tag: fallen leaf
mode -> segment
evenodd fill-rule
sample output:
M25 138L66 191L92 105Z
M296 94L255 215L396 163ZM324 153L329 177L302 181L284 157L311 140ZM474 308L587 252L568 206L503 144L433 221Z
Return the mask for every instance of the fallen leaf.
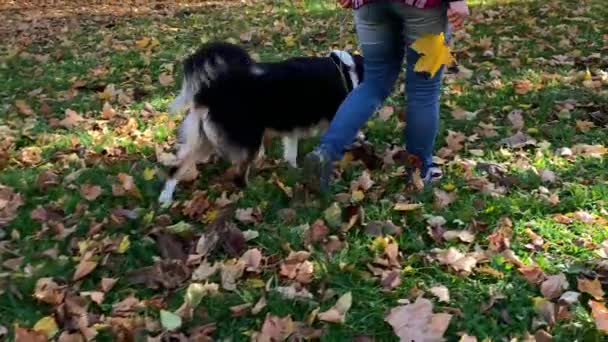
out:
M596 323L596 328L604 333L608 333L608 310L604 303L598 302L589 299L589 305L591 308L591 312L594 319Z
M25 329L18 326L15 329L15 342L47 342L48 340L47 336L43 333L34 331L32 330Z
M70 109L66 109L65 113L65 117L58 123L59 125L68 129L74 128L76 126L85 119L81 116L75 111Z
M157 289L161 288L172 289L177 287L190 278L190 269L180 260L161 260L150 266L144 267L127 272L127 278L131 284L142 284L151 289Z
M595 127L595 126L594 122L590 121L582 120L576 120L576 129L581 132L585 133L592 129L591 128Z
M51 339L59 330L59 328L53 316L45 316L36 322L33 328L34 331L44 334L47 338Z
M530 145L536 145L537 141L533 138L527 134L520 131L515 134L509 137L500 140L500 144L503 144L507 146L515 149L524 147Z
M478 341L476 337L475 336L471 336L467 334L463 334L459 340L459 342L476 342Z
M160 321L163 328L169 331L173 331L178 329L181 327L182 323L182 318L179 316L171 312L165 310L161 310L160 313Z
M229 260L222 263L220 271L221 271L221 282L222 288L228 291L235 291L237 287L236 286L237 281L241 278L244 273L245 268L245 264L242 260L234 259L233 260Z
M304 233L304 244L307 246L311 245L311 244L323 241L326 238L330 231L323 220L319 219L312 224Z
M433 307L431 302L427 299L419 297L414 304L402 305L391 309L390 313L385 317L385 321L391 325L395 334L399 337L401 341L442 341L445 332L449 325L452 315L443 313L432 314Z
M281 263L280 268L280 275L299 282L305 284L312 282L314 274L314 267L312 263L307 260L310 255L310 253L303 251L298 252L291 252L285 260Z
M385 122L389 120L390 118L394 113L394 107L390 106L383 106L378 113L378 115L381 121Z
M73 276L73 281L77 281L83 278L89 274L97 267L98 263L94 261L86 260L81 260L77 267Z
M563 291L568 289L569 285L565 276L562 272L560 274L548 276L544 282L540 285L541 292L545 298L549 299L553 299L557 298L561 295Z
M531 89L532 87L532 83L528 80L518 80L513 82L513 86L516 94L521 95L527 94Z
M401 273L399 269L393 269L395 270L390 270L382 272L381 279L381 284L384 289L390 290L394 289L400 285L401 283Z
M539 266L534 265L532 266L525 266L518 268L519 272L523 274L523 275L530 284L537 285L541 284L545 279L547 277Z
M116 114L116 112L112 107L109 102L105 101L103 106L101 115L102 119L107 120L109 120L113 118Z
M342 223L342 210L337 202L333 202L328 208L323 211L323 217L328 226L333 228L337 228L341 227Z
M466 137L463 133L450 130L448 130L448 134L445 139L446 141L447 146L451 151L455 152L460 151L464 147L463 143L466 139Z
M444 302L449 302L450 300L449 292L448 288L442 285L438 285L440 286L435 286L429 289L429 291L439 299L439 301Z
M242 209L240 208L236 210L235 216L238 221L245 223L257 223L261 222L262 218L262 216L261 211L257 208L250 208Z
M85 199L89 201L93 201L102 193L102 189L100 186L87 183L81 185L80 189L80 193Z
M62 303L65 297L66 286L60 286L50 278L46 277L44 278L39 278L36 283L34 293L34 297L38 300L51 305L58 305Z
M521 131L524 127L524 120L522 115L523 111L518 109L510 112L507 116L507 117L511 124L514 131Z
M251 310L251 313L255 315L259 314L266 306L267 304L266 297L262 296L258 301L253 307Z
M456 248L451 247L447 250L439 250L436 256L437 261L441 264L447 265L454 269L455 271L460 272L468 273L472 272L472 268L477 264L477 259L470 255L466 255L460 252Z
M450 65L453 61L448 45L446 43L444 33L438 34L426 34L416 40L411 46L413 49L421 55L415 65L414 70L418 72L429 72L432 78L438 72L442 65Z
M568 305L571 305L578 302L579 301L580 293L573 291L567 291L563 293L559 299L559 303L564 303Z
M368 191L374 184L374 182L371 178L370 172L368 170L364 170L361 174L357 179L352 181L350 186L351 192L358 190L364 191Z
M590 280L586 278L580 278L580 276L577 280L577 287L579 291L590 294L592 296L597 300L602 300L605 294L602 288L602 285L598 279Z
M192 272L192 280L197 281L202 281L207 279L216 273L220 266L217 262L212 265L207 262L207 260L203 260L199 266Z
M457 239L463 242L469 243L473 242L475 238L475 234L471 233L470 231L464 230L448 230L443 233L443 238L448 241L457 240Z
M401 203L396 203L393 209L397 211L411 211L419 209L423 207L423 204L417 203L409 203L399 202Z
M242 255L240 259L245 265L245 270L249 272L260 272L260 266L262 258L262 254L260 250L256 248L248 250Z
M174 79L172 75L165 73L161 73L159 76L159 82L162 86L166 87L170 86L174 84Z
M34 114L34 112L30 106L25 101L20 99L20 100L15 101L15 105L20 113L24 115L29 116Z
M457 193L453 191L452 192L448 192L440 189L434 189L433 192L435 201L434 202L434 207L439 210L444 208L448 206L456 201L458 197Z
M25 203L22 197L19 193L15 193L12 188L0 184L0 227L6 226L17 216L17 212L20 207Z
M554 183L557 179L557 178L556 174L552 171L544 169L540 170L539 171L539 176L540 176L542 181L546 183Z
M280 294L284 298L289 300L302 299L312 300L314 298L312 294L304 287L300 287L296 288L293 284L289 286L281 286L274 288L274 292L275 291Z
M260 332L256 335L255 340L257 342L285 341L293 332L294 330L294 324L290 316L288 316L281 318L268 314L265 319Z
M346 319L346 314L349 310L352 304L352 296L351 292L347 292L339 298L335 305L327 311L319 313L318 318L319 320L334 323L344 323Z

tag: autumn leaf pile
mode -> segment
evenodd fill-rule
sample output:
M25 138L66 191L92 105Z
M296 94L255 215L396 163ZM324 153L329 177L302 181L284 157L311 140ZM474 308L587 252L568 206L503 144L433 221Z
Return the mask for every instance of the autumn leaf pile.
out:
M333 48L357 49L349 14L319 1L213 2L202 7L147 7L135 16L111 16L93 11L76 15L33 9L2 12L0 135L0 339L23 341L212 341L221 340L282 341L321 340L334 341L547 341L604 340L608 331L607 287L608 283L608 189L606 171L608 108L608 13L602 0L475 3L466 31L455 33L448 52L441 36L425 36L414 45L423 56L417 70L433 73L447 63L441 106L442 119L435 160L446 172L443 181L424 189L418 174L406 186L404 174L413 161L402 148L402 130L407 123L401 78L392 95L365 128L365 138L356 141L337 165L330 198L314 197L299 182L298 173L280 161L281 151L269 143L268 157L257 166L250 187L241 190L232 183L233 168L215 159L191 172L191 181L181 184L170 207L160 207L156 201L169 165L174 163L175 129L183 116L171 116L165 111L178 90L181 58L209 39L223 39L244 45L260 61L300 55L324 55ZM313 145L305 142L302 154Z

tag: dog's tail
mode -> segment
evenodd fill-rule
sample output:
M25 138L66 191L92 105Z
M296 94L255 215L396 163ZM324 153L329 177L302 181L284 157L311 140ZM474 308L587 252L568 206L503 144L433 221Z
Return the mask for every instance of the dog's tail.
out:
M213 82L228 71L235 72L239 70L250 70L251 66L255 63L248 53L243 49L234 44L220 42L216 42L207 44L183 61L183 78L182 87L180 93L170 106L170 111L174 113L190 106L194 100L195 95L206 87L211 87Z

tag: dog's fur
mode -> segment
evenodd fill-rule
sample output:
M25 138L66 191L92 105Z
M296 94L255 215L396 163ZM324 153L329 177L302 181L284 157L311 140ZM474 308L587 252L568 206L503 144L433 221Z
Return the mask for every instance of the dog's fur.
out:
M256 157L264 153L262 144L264 135L269 133L283 137L284 159L295 168L299 138L310 136L315 129L329 124L341 103L352 89L359 85L363 77L363 57L342 51L334 51L327 57L298 57L275 63L256 63L245 50L233 44L216 42L207 44L183 62L184 77L181 92L171 105L172 113L187 107L189 111L180 127L178 140L179 144L177 156L178 165L173 169L159 199L162 203L170 202L177 183L185 174L196 168L197 163L206 162L214 152L229 160L238 167L242 182L246 184L251 163Z

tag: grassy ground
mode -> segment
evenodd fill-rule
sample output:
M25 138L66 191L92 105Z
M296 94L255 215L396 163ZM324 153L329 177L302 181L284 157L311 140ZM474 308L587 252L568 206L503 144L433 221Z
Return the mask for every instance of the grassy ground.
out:
M570 315L551 321L539 306L544 293L517 270L523 267L503 252L512 250L524 265L538 265L548 275L565 274L571 290L580 292L580 278L608 283L608 268L598 252L607 238L605 202L607 197L605 149L583 145L606 145L605 125L608 119L607 71L608 12L602 1L545 1L477 4L465 34L457 35L454 48L459 64L469 70L446 76L437 149L447 176L433 188L420 192L405 190L397 164L370 170L374 185L354 202L350 193L341 208L363 208L366 222L392 220L403 232L393 235L402 255L398 274L401 284L386 290L368 267L391 241L373 238L362 224L356 224L346 233L329 229L343 244L332 254L325 253L326 239L310 248L314 280L305 286L315 299L294 301L267 289L294 284L278 270L290 251L306 250L302 230L323 216L331 201L300 197L296 172L270 161L236 202L236 208L257 208L262 213L250 223L234 220L240 230L256 230L260 236L247 242L247 248L259 248L264 258L260 274L248 272L238 280L236 290L205 297L193 320L186 320L179 331L209 323L215 324L214 340L246 340L261 327L268 314L304 322L316 308L327 311L343 293L352 292L352 305L343 324L314 321L312 327L323 330L323 341L344 341L359 336L373 336L378 342L397 339L384 319L389 309L399 305L398 299L424 297L433 301L436 311L454 315L444 336L454 342L463 334L496 341L522 337L543 328L557 341L604 341L590 313L587 292L570 306L558 305ZM51 276L68 298L77 298L99 331L98 340L123 339L132 332L141 337L144 318L152 332L161 308L172 312L181 305L189 280L155 288L136 282L128 273L167 258L167 244L157 242L165 226L183 221L193 224L195 236L174 238L182 255L193 253L197 238L219 211L214 199L239 192L220 179L227 166L221 163L204 167L198 181L182 186L172 208L159 208L156 200L164 179L164 167L158 163L156 150L170 150L179 118L164 112L177 91L179 76L179 59L210 38L238 41L264 61L305 54L323 54L335 47L357 47L349 14L313 2L291 3L277 1L251 5L216 5L166 16L162 14L119 19L81 17L52 24L54 31L17 25L1 44L0 184L13 189L0 190L0 326L6 326L11 341L16 327L30 328L42 318L50 315L63 331L78 330L58 307L33 296L38 279ZM366 133L379 155L402 139L398 116L405 102L397 88L387 103L396 113L386 120L377 117L367 125ZM488 257L465 275L437 262L433 249L452 247L464 252L487 250ZM434 231L464 229L476 233L473 242L445 241L429 234L429 216L442 216L447 223ZM352 180L358 179L365 168L358 162L342 163L341 178L332 186L333 194L349 193ZM103 326L119 316L114 305L131 295L142 301L141 307L127 309L124 331ZM230 306L256 302L264 294L268 305L257 314L235 315ZM536 141L522 148L505 146L500 140L516 133L516 126ZM85 291L99 291L101 278L119 278L100 303L91 302ZM96 264L93 271L74 282L75 268L85 260ZM441 284L449 289L449 302L439 302L428 290ZM422 208L403 212L393 210L395 202L422 203ZM207 259L214 261L228 260L230 253L215 250ZM291 200L273 178L296 190ZM506 217L512 221L512 233L499 223ZM442 196L456 196L451 204L440 203ZM315 141L308 141L301 154L311 149ZM208 281L222 283L217 273ZM68 108L77 114L65 119ZM344 21L342 38L338 27Z

